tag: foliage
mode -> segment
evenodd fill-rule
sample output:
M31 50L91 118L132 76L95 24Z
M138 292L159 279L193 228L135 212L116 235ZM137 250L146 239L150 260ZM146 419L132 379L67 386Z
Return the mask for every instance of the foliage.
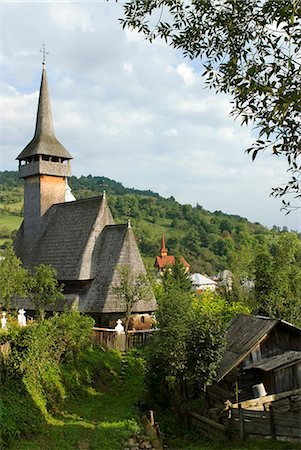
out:
M129 266L125 264L120 264L117 268L119 281L113 286L113 291L117 296L122 304L125 308L125 333L127 333L131 314L134 306L140 301L147 301L151 299L152 295L151 288L149 283L145 274L141 273L138 274L133 272Z
M296 235L289 233L284 233L279 238L278 242L263 248L257 253L254 263L255 278L254 301L254 309L257 313L286 320L300 326L301 324L301 259L301 247L300 242Z
M254 0L246 2L233 0L219 1L152 0L146 2L142 0L130 0L124 6L124 17L121 21L123 27L128 27L142 33L152 42L158 36L174 47L183 51L185 56L192 58L199 58L203 64L207 84L218 92L229 92L233 99L233 116L241 118L242 123L252 123L259 131L257 139L248 150L254 160L258 153L267 149L275 155L286 158L291 175L291 179L285 187L279 187L274 190L275 195L282 196L292 191L297 199L300 195L299 180L301 168L299 158L301 124L300 120L301 68L300 64L301 32L300 18L301 14L300 2L296 0Z
M11 329L1 338L10 343L11 351L2 368L0 408L1 419L0 424L1 448L24 449L46 448L50 450L60 448L81 448L86 445L92 448L113 449L122 449L126 440L133 434L141 434L142 428L137 406L144 393L143 381L145 372L143 360L139 356L130 354L123 358L119 352L106 350L92 346L90 336L93 323L92 318L73 312L56 316L23 328Z
M34 268L34 272L29 275L27 282L27 293L28 297L34 304L36 309L39 313L40 318L43 320L45 315L45 308L58 300L63 300L64 296L62 292L63 290L63 284L60 285L56 278L57 274L55 269L49 265L40 264Z
M186 397L185 387L189 381L199 384L201 390L210 383L215 375L217 367L224 345L223 333L224 329L222 322L215 315L206 313L205 308L196 308L196 297L191 293L191 283L188 283L188 276L183 269L179 276L179 271L167 270L163 278L161 293L157 298L158 306L156 313L159 330L154 336L149 348L148 357L149 372L148 377L150 388L157 400L168 399L172 406L180 407Z
M27 291L26 286L27 271L22 267L20 259L16 256L13 249L11 245L8 245L6 248L0 261L0 305L6 308L10 308L12 298L16 296L24 297Z
M174 265L170 267L166 267L162 278L163 290L166 292L171 289L180 290L186 292L190 292L192 289L192 284L191 279L187 275L185 266L182 263L179 257L175 257Z
M1 422L1 435L5 445L22 434L32 434L35 428L41 425L45 419L49 417L49 410L57 407L62 400L66 397L66 393L61 374L62 364L71 368L81 353L88 350L91 345L91 330L93 323L92 319L74 312L65 314L22 328L11 327L7 332L2 334L1 341L9 343L11 350L9 354L1 363L1 373L2 393L0 401L0 409L5 421ZM84 378L85 372L80 375Z
M206 317L212 317L216 323L220 322L224 328L236 314L250 314L251 310L248 306L238 301L227 301L220 295L214 292L206 291L194 298L193 307L200 314Z

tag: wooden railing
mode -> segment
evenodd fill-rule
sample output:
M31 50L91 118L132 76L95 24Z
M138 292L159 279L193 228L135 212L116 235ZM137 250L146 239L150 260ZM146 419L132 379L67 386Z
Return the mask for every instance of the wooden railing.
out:
M144 330L129 330L127 334L127 340L125 333L118 333L113 329L107 328L93 327L93 342L97 345L103 346L109 348L117 349L121 351L125 351L125 349L133 348L134 347L139 348L143 347L146 343L153 335L157 331L156 329Z

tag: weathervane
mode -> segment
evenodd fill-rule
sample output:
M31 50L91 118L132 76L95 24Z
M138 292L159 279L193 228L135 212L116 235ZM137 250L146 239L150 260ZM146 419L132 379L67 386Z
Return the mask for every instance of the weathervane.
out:
M44 44L43 42L42 47L40 50L41 54L42 52L43 57L42 64L46 64L46 55L47 55L50 53L46 51L45 42Z

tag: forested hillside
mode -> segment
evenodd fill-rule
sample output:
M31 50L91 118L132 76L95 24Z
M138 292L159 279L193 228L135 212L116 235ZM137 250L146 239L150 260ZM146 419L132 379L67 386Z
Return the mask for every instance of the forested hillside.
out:
M166 199L151 191L142 191L131 188L125 188L122 184L105 177L94 177L90 175L78 178L73 176L68 181L76 198L80 199L100 195L106 189L108 202L117 223L125 222L130 217L139 246L147 265L151 267L155 257L159 251L162 232L165 233L166 244L170 254L183 255L191 265L191 270L206 273L212 275L223 269L230 269L234 271L240 271L241 276L249 276L248 272L252 270L250 264L256 250L265 243L269 244L275 240L283 231L276 227L270 230L257 223L250 223L244 218L238 216L228 215L220 211L210 212L205 210L199 205L193 207L188 204L183 205L179 203L172 197ZM22 220L23 202L23 180L18 179L17 172L6 172L0 172L0 237L2 242L12 237Z

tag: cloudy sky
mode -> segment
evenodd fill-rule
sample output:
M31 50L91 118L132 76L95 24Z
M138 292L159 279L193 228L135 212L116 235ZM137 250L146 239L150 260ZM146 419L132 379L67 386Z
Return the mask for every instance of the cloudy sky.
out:
M41 46L44 41L49 52L47 59L47 70L56 135L73 156L72 169L75 175L102 175L121 182L126 186L156 191L165 197L173 196L181 203L199 204L210 211L221 210L226 213L237 214L270 227L274 225L301 230L301 215L295 212L287 216L280 209L280 201L269 197L271 188L285 182L285 163L270 155L259 155L254 164L244 151L252 141L252 129L243 128L230 117L230 99L222 95L216 95L204 88L200 65L183 58L181 53L170 48L160 41L150 44L136 33L122 30L118 20L122 15L122 4L114 1L74 2L48 1L1 1L2 44L1 52L1 149L0 170L17 170L16 157L33 136L41 71Z

